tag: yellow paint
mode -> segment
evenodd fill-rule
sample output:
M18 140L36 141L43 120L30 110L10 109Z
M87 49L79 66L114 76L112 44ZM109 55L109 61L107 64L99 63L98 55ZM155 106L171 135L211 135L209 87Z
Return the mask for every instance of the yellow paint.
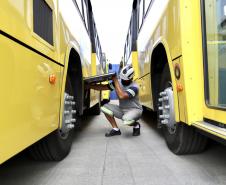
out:
M178 105L178 111L179 117L179 121L181 121L185 123L187 123L186 112L186 99L184 98L185 96L186 91L184 83L184 76L181 75L181 77L178 81L175 77L176 83L177 84L181 84L183 86L183 90L177 93L178 95L178 101L173 103L177 103ZM184 74L184 70L182 65L181 64L183 63L183 59L181 58L176 60L173 63L174 67L175 65L179 65L180 67L181 74Z
M106 91L102 91L102 100L110 100L110 90L104 90ZM106 73L110 72L109 71L108 66L109 65L106 61ZM104 82L101 84L108 84L108 82Z
M159 12L160 17L158 22L154 28L150 28L154 25L151 22L156 18L147 17L141 30L137 41L138 51L138 58L139 62L136 62L140 65L136 71L139 71L139 78L138 82L140 86L140 99L143 105L153 110L153 99L151 81L151 57L154 50L159 44L163 45L167 55L171 76L174 93L174 103L175 115L176 121L180 122L179 103L178 96L176 88L176 81L174 73L173 59L181 55L181 45L180 34L181 36L180 29L180 10L179 5L180 5L178 0L171 0L166 4L166 8ZM151 24L149 26L147 22ZM153 32L150 31L153 30Z
M225 113L226 114L224 110L219 110L214 108L210 108L206 106L206 105L205 103L203 109L205 118L206 118L222 123L226 124L226 117Z
M100 74L99 70L97 74L97 63L99 63L96 53L92 53L91 58L91 62L92 76L96 76L94 75ZM91 107L99 102L100 97L101 99L100 95L100 92L95 90L90 90L90 103Z
M187 1L185 0L167 0L160 6L158 15L151 15L151 8L147 15L139 34L137 41L138 51L138 57L136 57L136 52L133 52L132 62L138 75L137 80L140 87L140 99L143 105L153 110L153 102L150 73L151 65L151 57L154 50L159 44L163 45L167 55L171 76L174 93L174 98L176 121L180 121L190 125L194 124L198 128L197 123L203 121L203 118L207 118L218 122L226 124L226 118L225 105L219 102L219 94L222 87L219 87L219 69L226 69L226 66L224 61L225 55L219 56L220 46L221 50L226 43L224 40L223 35L219 30L219 18L216 17L221 15L215 11L223 7L215 4L220 2L217 2L213 0L206 0L206 17L208 18L207 25L208 31L207 35L208 67L210 98L208 104L205 101L204 85L203 52L202 37L203 31L201 23L201 6L200 1L194 0ZM181 75L180 79L176 79L174 73L174 66L179 64L181 71ZM183 90L179 92L175 91L178 84L182 86ZM206 128L200 128L205 131L214 134L213 132ZM159 1L154 1L153 4L161 3ZM223 137L218 134L217 137Z
M134 79L135 79L139 78L140 74L139 68L138 57L138 52L136 51L132 51L131 56L132 54L132 65L135 70L135 72Z
M200 2L194 0L190 1L186 1L170 0L160 18L153 32L148 39L143 35L147 33L148 27L145 27L145 23L139 34L138 41L138 52L140 77L142 77L141 84L141 91L143 88L145 92L141 92L141 99L143 104L151 109L153 108L152 99L151 88L147 85L151 83L149 72L150 74L150 69L151 55L155 48L159 43L163 44L167 54L173 86L174 93L176 120L184 122L191 125L193 122L203 120L204 89L203 68L202 45L202 40ZM174 65L179 64L181 68L181 78L176 81L174 74ZM184 90L180 92L176 91L177 82L183 85ZM172 60L177 57L180 57L176 60Z
M91 46L90 41L80 17L77 18L76 26L81 28L77 31L81 32L82 38L75 39L65 24L62 20L58 10L58 0L45 0L53 10L53 46L33 32L33 1L27 0L16 1L10 0L8 1L0 1L0 16L5 18L0 20L0 30L15 38L30 47L50 58L51 60L41 55L1 34L0 35L0 49L1 57L0 80L1 87L0 98L1 105L0 110L0 149L1 147L0 163L2 163L11 157L57 129L61 127L64 93L70 50L73 49L81 56L81 60L84 77L91 76L95 71L91 65ZM53 85L49 83L49 78L52 74L56 75L56 81ZM59 64L54 63L51 59L59 63ZM79 42L83 39L83 43Z
M102 91L102 100L109 100L110 98L110 90L104 90L106 91Z
M0 36L0 43L1 41L0 49L2 61L4 62L1 68L0 77L0 81L2 88L0 95L1 106L0 110L1 114L0 121L0 128L1 132L0 137L0 144L2 151L0 157L0 163L12 156L54 130L58 128L59 118L60 97L61 67L48 60L43 57L32 52L18 44L1 35ZM49 83L49 77L52 73L56 74L58 80L54 86Z
M202 107L204 99L204 88L203 69L202 46L202 42L201 19L201 11L200 2L194 1L182 1L180 5L181 11L181 40L183 61L182 61L181 65L184 72L183 73L185 92L184 96L186 103L186 112L187 122L189 125L197 121L203 120L203 111Z
M175 109L177 117L177 121L181 121L190 125L197 121L202 121L204 117L221 122L226 123L225 115L225 111L221 111L213 108L208 108L205 103L204 92L204 78L203 69L202 40L201 11L200 2L195 0L187 1L170 0L167 5L163 13L160 12L161 16L157 23L153 32L145 36L150 28L146 26L148 23L147 19L140 31L137 43L138 43L138 47L139 69L136 69L139 73L141 79L138 80L141 88L140 97L142 104L152 109L153 107L152 100L151 87L148 86L151 82L149 72L150 74L150 69L151 55L158 43L162 43L166 51L173 84L175 104ZM218 105L218 93L219 95L218 78L219 74L218 72L219 66L212 62L212 68L209 62L209 76L213 75L210 90L210 104L214 105ZM216 61L218 57L218 51L217 44L225 44L225 42L220 41L216 43L215 38L210 38L207 44L210 49L213 48L210 56ZM175 79L174 72L174 65L179 64L181 68L181 77L179 80ZM184 90L180 92L175 92L177 83L182 84ZM216 13L209 11L210 16L214 16ZM214 25L208 25L212 28L215 29ZM221 68L226 68L221 63ZM178 57L180 57L176 60L172 60ZM209 23L213 24L214 20ZM213 34L209 36L215 37Z
M173 61L172 60L172 55L171 57L169 47L167 43L167 42L164 38L160 37L160 39L157 43L161 42L161 45L162 43L165 49L168 61L168 65L170 70L171 77L173 90L174 100L174 104L175 118L176 122L182 121L180 119L180 115L181 111L181 109L179 114L179 107L180 109L179 102L177 88L177 84L176 79L174 73L174 65L175 65L174 63L178 60L180 59L177 59Z
M97 66L96 62L97 58L96 53L92 53L92 59L91 60L92 64L91 62L92 70L92 74L94 77L97 73Z
M163 41L165 49L167 53L171 74L173 81L173 88L178 83L182 84L184 89L180 92L178 92L179 116L179 120L190 125L198 121L202 121L204 117L223 123L226 123L226 115L225 111L208 107L205 102L204 91L204 79L203 62L202 37L201 14L200 2L195 0L187 1L170 0L168 4L157 25L153 34L150 34L149 42L143 43L141 41L142 36L139 35L138 42L139 58L144 60L139 60L141 76L145 75L146 68L151 68L146 64L149 58L149 56L152 52L154 47L154 43ZM217 64L214 61L218 60L218 49L217 44L226 44L222 41L216 42L216 35L209 34L208 39L207 46L210 52L208 56L211 61L209 63L210 89L210 105L221 107L218 102L219 96L219 88L218 84L219 80L219 68L225 68L224 63ZM174 76L173 67L175 64L179 64L181 68L181 78L177 81ZM216 25L214 25L214 21L210 19L208 25L207 25L210 29L216 29ZM207 17L216 16L216 13L209 11L209 15ZM207 7L213 8L215 12L216 10L213 5ZM181 56L176 60L172 60L177 56ZM146 29L145 27L141 29L140 34L143 34L142 29ZM177 19L171 19L175 17L180 17ZM151 99L151 94L148 98ZM216 1L210 1L211 3ZM211 33L215 31L212 30Z

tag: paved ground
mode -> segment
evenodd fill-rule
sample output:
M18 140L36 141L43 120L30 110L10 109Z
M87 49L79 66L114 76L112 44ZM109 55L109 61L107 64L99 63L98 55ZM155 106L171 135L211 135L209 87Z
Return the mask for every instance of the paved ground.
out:
M121 126L121 130L124 135L111 138L105 138L104 134L109 128L103 115L93 117L89 117L84 120L84 126L80 131L76 133L71 153L66 159L61 162L36 162L29 159L23 153L3 164L0 168L0 185L150 185L154 184L159 185L180 185L184 184L188 185L192 184L197 185L212 184L216 185L221 184L226 184L226 148L219 144L212 142L208 150L201 154L197 155L177 156L171 153L166 146L163 137L156 128L155 120L152 113L145 113L141 121L142 125L142 135L139 137L131 137L131 128Z

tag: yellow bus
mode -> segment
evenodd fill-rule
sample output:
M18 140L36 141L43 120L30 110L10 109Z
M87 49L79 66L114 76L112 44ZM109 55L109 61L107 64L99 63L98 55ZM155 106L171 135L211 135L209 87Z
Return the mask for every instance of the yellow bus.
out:
M31 145L29 150L31 154L35 159L48 160L62 160L69 152L72 144L73 128L77 124L76 119L78 116L82 115L84 110L94 106L97 114L99 110L100 93L92 91L85 91L83 78L98 74L101 70L101 48L96 29L90 0L75 0L71 1L57 0L22 0L18 1L0 1L0 53L1 57L0 82L1 86L0 99L1 104L0 111L0 146L1 150L0 155L0 164ZM69 8L63 11L62 7L67 4Z
M105 90L103 91L102 92L102 105L106 104L106 103L110 102L110 90ZM108 73L109 71L109 63L107 63L106 54L104 53L102 53L102 59L103 67L103 71L104 73ZM107 84L109 82L105 81L107 82L103 82L103 84Z
M226 57L226 0L192 0L188 1L184 0L134 0L133 4L129 30L126 41L124 53L125 62L133 64L136 71L136 79L140 86L140 98L144 107L158 112L158 126L162 128L166 142L170 150L176 154L184 154L195 153L203 151L206 146L207 140L207 136L215 139L225 144L226 134L226 88L225 84L226 80L226 65L225 61Z

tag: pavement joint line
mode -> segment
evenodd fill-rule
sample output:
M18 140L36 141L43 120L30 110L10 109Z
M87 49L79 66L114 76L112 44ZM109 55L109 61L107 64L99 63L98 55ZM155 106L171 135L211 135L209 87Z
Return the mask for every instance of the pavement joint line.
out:
M129 161L128 156L125 149L123 148L125 147L122 147L125 154L126 161L128 162L129 171L130 171L133 183L133 185L136 185L136 183L132 169L132 167ZM121 142L119 143L121 144ZM121 146L122 146L123 145L121 145Z
M109 138L108 138L106 143L105 152L104 161L102 173L101 180L101 185L103 185L103 182L105 170L106 162L107 152L109 140Z

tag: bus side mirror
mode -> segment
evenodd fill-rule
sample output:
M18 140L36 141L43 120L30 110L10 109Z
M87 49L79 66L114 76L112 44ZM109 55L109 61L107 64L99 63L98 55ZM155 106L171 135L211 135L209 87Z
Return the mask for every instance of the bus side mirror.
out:
M108 65L108 69L111 70L112 70L112 64L110 62Z

